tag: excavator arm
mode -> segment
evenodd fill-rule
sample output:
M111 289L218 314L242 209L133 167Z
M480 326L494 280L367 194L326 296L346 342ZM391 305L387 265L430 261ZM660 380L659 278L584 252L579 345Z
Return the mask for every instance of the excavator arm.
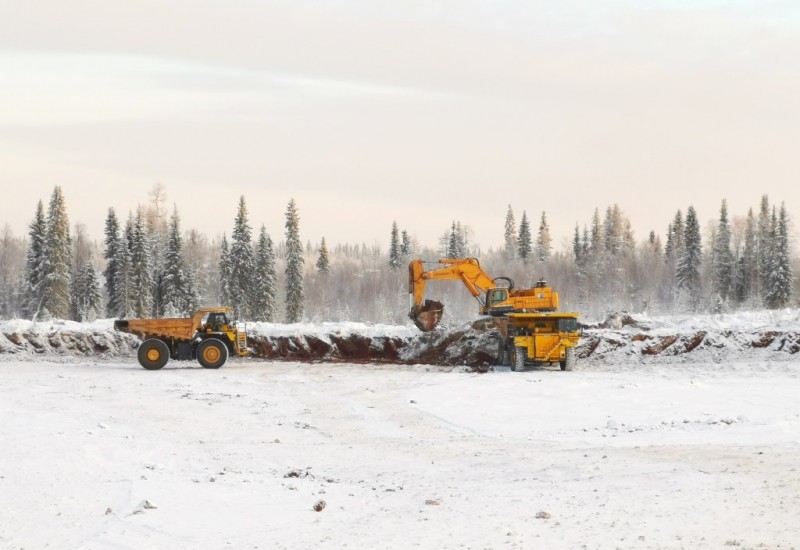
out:
M494 280L482 270L477 259L473 258L463 259L442 259L437 262L427 262L442 266L428 271L425 270L425 261L418 259L412 260L409 265L409 293L411 304L411 310L409 315L419 329L426 332L434 329L443 315L443 306L440 302L431 300L423 300L427 281L432 280L460 280L465 286L472 296L476 298L483 308L485 304L483 297L488 290L496 287Z

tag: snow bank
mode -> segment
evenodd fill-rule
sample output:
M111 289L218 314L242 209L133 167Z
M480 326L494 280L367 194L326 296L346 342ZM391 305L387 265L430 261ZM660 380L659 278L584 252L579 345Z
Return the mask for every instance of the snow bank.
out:
M578 350L578 359L589 365L626 364L645 364L653 361L682 362L694 361L713 362L754 359L759 360L782 360L794 358L800 349L800 310L789 309L778 311L743 312L737 314L651 317L640 315L617 315L600 324L585 327ZM271 360L321 362L426 364L448 366L463 365L482 371L498 362L500 334L487 319L458 327L441 328L429 333L421 333L413 326L375 325L349 322L345 323L293 324L247 323L249 343L253 357ZM133 357L140 342L136 337L113 330L113 319L104 319L89 324L66 321L34 322L22 320L0 321L0 355Z

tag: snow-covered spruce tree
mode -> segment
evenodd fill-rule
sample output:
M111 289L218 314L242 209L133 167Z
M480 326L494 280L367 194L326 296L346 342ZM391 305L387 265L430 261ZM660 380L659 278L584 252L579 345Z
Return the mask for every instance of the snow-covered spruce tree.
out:
M756 223L752 208L749 209L744 232L744 242L742 251L738 260L738 265L736 281L736 299L739 304L750 303L755 299L759 298L756 293L758 272L757 240Z
M665 261L669 264L676 265L678 257L683 246L684 224L681 210L678 210L673 220L668 226L667 239L664 252L665 254Z
M529 222L527 216L526 211L523 211L522 220L521 218L518 240L518 257L522 260L524 264L527 264L530 258L532 250L532 237Z
M29 244L27 252L23 294L25 298L24 309L26 314L33 318L37 317L43 300L43 272L45 268L45 259L44 254L47 235L47 225L43 203L40 199L37 205L35 216L29 227Z
M330 262L329 253L325 238L322 237L316 266L317 272L324 276L328 276L330 273ZM391 257L390 259L390 268L392 264ZM398 261L400 259L398 255Z
M253 315L253 280L255 276L255 256L253 252L252 231L247 215L247 207L243 195L239 200L239 207L233 225L233 232L231 236L231 248L228 263L230 270L228 291L230 295L231 304L237 319L251 319Z
M133 218L129 216L125 229L121 232L114 260L115 265L113 299L108 301L114 305L114 310L109 309L108 314L119 318L131 318L134 313L134 293L132 282L131 238L133 237Z
M168 221L167 240L164 259L158 279L158 316L171 318L188 316L191 312L194 290L191 286L192 282L189 277L183 255L183 243L180 228L180 219L176 206Z
M286 212L286 265L285 269L286 283L286 318L288 323L295 323L302 320L304 309L304 291L303 272L304 264L303 249L299 233L299 217L295 201L291 199Z
M401 245L399 232L397 222L393 221L391 230L389 252L389 259L388 264L391 269L396 270L400 268L401 264Z
M576 224L572 243L573 247L573 257L575 265L575 271L577 294L577 303L584 306L587 296L586 281L587 275L586 271L588 255L588 229L584 226L584 239L581 239L578 223Z
M518 242L516 223L512 207L509 204L505 221L504 236L504 248L505 260L510 263L516 259Z
M733 281L734 258L731 249L731 229L728 217L727 203L723 199L720 211L720 216L712 249L712 287L718 301L725 305L728 300Z
M277 315L277 297L278 287L275 255L272 241L262 224L256 247L256 265L255 288L253 317L256 321L275 322Z
M690 206L687 210L683 240L683 246L679 253L676 274L677 285L685 294L690 309L696 309L699 303L701 290L700 283L700 271L702 259L702 247L699 223L694 207Z
M770 256L772 248L772 234L773 228L771 222L769 200L767 195L763 195L761 199L757 224L758 269L756 279L756 290L760 299L765 300L769 287L767 281L769 277L770 261Z
M118 249L120 240L119 231L119 221L113 208L109 208L106 219L104 232L105 236L105 244L104 257L106 260L106 268L104 272L105 286L108 298L107 307L109 314L116 315L119 311L119 306L116 302L116 294L114 290L116 286L115 277L117 270L116 260L118 255Z
M43 253L44 260L42 302L42 310L59 319L69 319L71 311L71 286L72 282L71 263L71 242L69 224L64 197L60 186L56 186L51 197L47 218L47 230Z
M549 226L546 219L546 214L543 210L541 217L536 243L536 257L541 262L545 262L549 260L552 250L552 238L551 238Z
M231 266L230 265L230 254L228 242L226 236L223 234L220 244L220 249L218 265L219 275L218 299L223 306L230 306L231 302L230 281Z
M92 321L103 315L104 311L103 302L99 277L94 267L92 260L89 258L78 274L76 280L76 286L78 290L75 294L76 298L76 320L83 322Z
M130 280L133 314L137 318L146 318L154 315L154 295L155 281L150 237L148 233L147 222L141 210L137 214L133 227L132 239L129 245L131 262L130 271L131 275Z
M780 309L788 306L792 295L793 277L789 248L788 235L788 221L785 206L782 202L779 215L774 224L773 240L769 260L769 266L767 285L766 306L772 309Z
M401 256L406 262L414 252L414 246L410 237L407 231L403 230L401 234Z

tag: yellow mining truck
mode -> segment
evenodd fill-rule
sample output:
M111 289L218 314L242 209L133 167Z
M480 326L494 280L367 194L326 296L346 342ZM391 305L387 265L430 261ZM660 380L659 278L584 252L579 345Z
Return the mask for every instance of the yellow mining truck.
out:
M203 367L216 369L222 366L230 355L241 357L248 355L246 330L244 324L231 321L232 309L227 307L200 308L189 318L115 320L114 328L120 331L137 335L143 340L137 353L139 363L147 370L158 370L165 366L170 358L177 360L189 360L196 359Z
M426 332L434 329L441 319L444 307L441 302L424 299L426 283L431 280L460 280L479 303L481 314L493 317L502 337L497 361L504 365L508 359L513 370L520 371L527 365L540 365L559 364L562 370L572 370L575 362L575 349L580 337L577 321L578 313L558 313L559 295L543 281L539 280L533 288L515 289L512 279L505 277L491 277L483 271L477 258L442 259L437 262L428 262L418 259L412 260L409 265L409 290L411 309L409 315L417 327ZM432 265L433 269L426 269L426 265Z
M544 365L558 363L561 370L572 371L575 363L575 348L578 344L580 335L578 327L578 313L514 313L508 315L503 354L507 348L512 371L521 371L528 365Z

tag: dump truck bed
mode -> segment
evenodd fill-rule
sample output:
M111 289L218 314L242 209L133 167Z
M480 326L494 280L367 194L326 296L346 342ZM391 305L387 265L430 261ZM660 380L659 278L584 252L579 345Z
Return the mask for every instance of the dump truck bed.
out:
M118 320L114 322L114 328L117 330L134 334L143 339L155 337L172 338L182 341L190 341L198 330L192 318L173 318L171 319L142 319Z

